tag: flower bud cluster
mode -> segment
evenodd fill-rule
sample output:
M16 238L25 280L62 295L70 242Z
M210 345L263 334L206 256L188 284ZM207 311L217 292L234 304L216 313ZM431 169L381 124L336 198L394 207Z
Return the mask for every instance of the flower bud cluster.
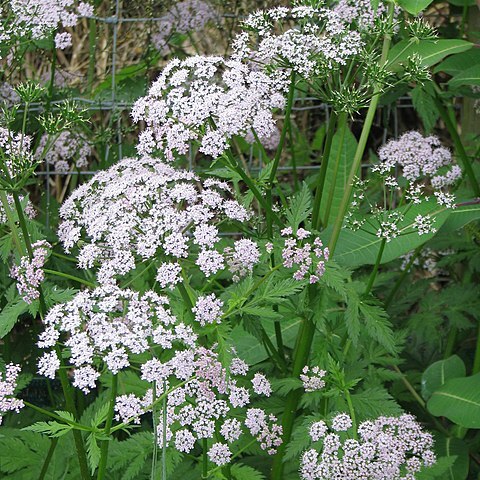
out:
M300 228L294 233L292 227L287 227L281 231L281 235L285 237L284 246L282 252L283 266L286 268L295 268L296 270L293 275L294 279L300 281L308 277L309 282L312 284L317 283L325 271L325 263L329 258L329 251L328 247L323 248L323 244L320 238L316 237L310 242L306 240L312 236L310 231Z
M330 429L324 421L313 423L310 428L310 436L313 442L317 442L316 446L304 452L301 459L300 476L303 480L325 480L335 478L353 480L362 478L384 480L414 480L416 474L426 467L433 465L437 461L432 450L434 438L422 428L412 415L404 414L399 417L379 417L375 420L362 422L358 427L358 438L353 438L352 427L353 423L348 414L340 413L333 418Z
M6 365L5 372L0 372L0 424L1 426L3 415L8 412L12 411L19 413L20 409L24 407L23 400L15 398L15 391L17 384L17 379L20 372L20 366L11 363Z
M10 273L11 277L16 280L18 292L26 303L30 304L35 300L39 298L39 289L44 280L45 276L43 268L50 253L51 246L46 240L41 240L32 244L32 258L25 256L21 258L19 265L12 266Z

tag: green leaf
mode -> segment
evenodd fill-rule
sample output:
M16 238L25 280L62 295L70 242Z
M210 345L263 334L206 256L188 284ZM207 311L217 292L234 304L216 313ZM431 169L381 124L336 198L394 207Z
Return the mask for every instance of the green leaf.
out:
M421 56L421 66L426 67L433 66L447 56L469 50L474 44L463 40L447 39L440 39L438 40L421 40L417 41L405 40L401 41L393 46L389 53L388 59L390 63L389 66L390 70L395 71L401 69L401 65L410 57L415 54Z
M72 430L72 428L70 425L64 424L54 421L49 421L47 422L37 422L29 426L24 428L23 430L30 431L47 435L51 437L60 437L66 434Z
M434 1L432 0L398 0L398 5L404 9L409 13L413 15L416 15L426 8L429 5Z
M436 416L443 416L462 427L480 429L480 373L473 376L462 378L456 378L446 381L444 385L434 392L430 398L427 404L428 411Z
M397 416L402 413L402 409L386 389L379 387L372 387L360 392L351 394L351 398L356 414L359 419L368 419L375 418L381 415L393 416Z
M286 377L288 378L276 379L272 380L272 387L276 394L284 397L290 392L297 389L302 388L303 383L299 378L291 377Z
M428 92L425 85L423 86L418 86L411 91L412 102L415 109L422 120L426 133L430 133L433 129L439 117L439 113L432 95Z
M264 480L265 476L260 472L252 467L240 463L236 463L231 466L231 474L234 480Z
M361 302L359 305L359 309L362 314L367 333L388 351L391 353L396 353L396 347L391 324L388 319L388 314L383 308L378 305Z
M448 4L449 3L456 6L472 6L476 4L476 0L448 0Z
M360 317L360 313L359 309L360 301L358 295L354 294L347 297L347 307L345 312L345 316L346 326L349 338L352 342L355 347L358 343L358 341L360 334L361 326Z
M447 58L435 67L434 72L436 73L443 72L449 75L454 76L466 70L474 65L478 65L480 62L480 49L476 48L472 48L464 52L452 55Z
M460 87L466 85L480 85L480 64L476 64L459 73L452 78L448 83L449 88L455 88Z
M422 375L421 386L421 393L423 398L427 401L437 389L441 387L447 380L454 378L465 377L466 373L465 365L459 356L453 355L447 359L438 361L429 366Z
M423 244L434 237L435 233L420 235L412 228L416 215L430 215L435 219L434 226L439 230L448 219L451 226L462 225L480 217L480 205L465 205L452 210L443 209L436 204L435 200L431 199L418 205L413 205L407 213L404 220L398 224L402 234L386 243L381 263L386 263L393 260ZM351 267L362 265L371 265L375 264L382 239L376 237L374 229L353 231L345 228L341 230L334 258L339 264ZM324 242L328 242L331 230L329 227L320 235Z
M438 455L442 457L455 458L453 464L449 466L448 473L446 473L444 478L450 480L464 480L467 478L469 470L469 460L468 447L464 441L460 439L452 437L448 437L438 434L435 438L435 448Z
M14 303L10 303L6 305L3 309L0 314L0 338L2 338L10 332L14 326L17 321L18 317L24 313L28 311L28 306L23 300L17 299Z
M356 139L349 129L346 129L342 144L341 139L341 132L337 132L333 137L330 155L327 168L325 185L322 195L322 202L320 208L320 216L324 225L328 225L332 219L336 218L347 182L357 145ZM327 206L331 197L331 207L327 217Z
M296 194L291 203L290 208L286 211L286 215L288 222L289 226L291 226L295 233L301 223L307 219L311 211L311 193L308 185L304 182L300 191Z
M436 462L433 466L429 467L423 467L421 471L415 474L415 480L428 480L439 479L443 480L446 478L445 475L449 470L456 460L456 457L452 456L450 457L443 457L437 458Z
M91 432L86 438L87 455L88 461L92 475L93 475L99 463L101 455L101 451L98 445L96 436L94 432Z

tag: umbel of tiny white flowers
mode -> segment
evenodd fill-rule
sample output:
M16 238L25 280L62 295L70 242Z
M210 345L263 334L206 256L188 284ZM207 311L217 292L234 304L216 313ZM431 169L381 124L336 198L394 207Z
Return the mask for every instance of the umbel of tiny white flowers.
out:
M16 280L18 292L26 303L30 304L35 300L39 298L39 286L43 283L45 276L43 268L51 250L51 246L46 240L40 240L32 244L32 258L25 256L20 259L19 265L13 265L10 271L11 277Z
M245 222L251 214L233 198L229 184L210 177L201 182L193 172L175 169L151 157L124 159L107 170L99 172L87 183L77 188L61 207L60 214L63 221L59 228L59 237L68 253L80 239L79 266L86 269L99 265L98 277L101 282L109 281L116 275L123 275L134 269L138 263L160 255L163 261L158 267L157 279L161 287L173 288L181 280L181 259L193 256L200 271L207 277L223 269L227 263L236 277L249 273L258 260L253 242L248 243L248 249L240 239L235 242L233 250L219 251L220 236L217 225L220 221ZM243 270L237 266L243 262Z
M57 0L9 0L8 7L0 11L2 18L8 18L8 22L2 22L0 29L0 39L4 42L10 43L23 37L39 40L47 37L56 29L60 27L71 27L75 26L81 17L93 16L93 8L89 3L81 2L76 5L73 1ZM55 40L55 47L62 49L71 45L72 38L70 33L64 32L56 33Z
M143 379L156 385L156 398L163 394L167 393L166 410L160 416L157 426L157 441L160 446L173 444L179 452L188 453L192 451L196 442L203 439L217 440L208 450L209 460L220 466L229 462L235 449L235 443L241 436L248 434L254 437L268 454L274 454L281 442L282 428L277 423L277 419L263 410L251 406L253 394L270 397L272 390L269 382L263 374L257 372L251 380L247 380L248 366L239 357L234 357L226 369L219 360L218 354L213 350L200 347L176 353L174 357L165 362L154 359L148 361L141 367ZM115 409L117 413L116 418L121 421L138 423L141 415L151 410L153 399L153 390L148 390L142 398L131 394L118 397ZM179 386L178 381L191 378Z
M209 2L202 0L184 0L173 4L169 11L159 19L154 28L154 32L152 35L152 43L163 55L167 50L168 43L174 33L185 34L191 32L197 32L203 29L208 23L219 20L219 15Z
M68 349L69 354L68 361L74 372L74 386L87 393L94 388L101 371L106 368L114 374L130 366L130 356L146 352L156 347L165 352L175 351L175 356L183 355L183 350L195 347L197 337L192 328L178 321L170 311L168 299L150 290L142 294L129 289L121 289L111 283L90 291L86 290L78 293L70 302L53 306L44 319L45 329L39 336L38 347L49 350L39 359L39 373L49 378L53 378L60 367L60 361L53 347L61 340Z
M382 416L372 421L363 421L358 427L358 438L353 438L353 422L348 414L340 413L332 419L330 429L323 420L311 424L309 433L314 446L304 452L301 459L300 476L302 480L330 480L335 477L344 480L370 479L383 480L414 480L416 474L424 468L432 466L437 460L433 451L433 437L422 428L412 415L404 414L399 417L388 417Z
M452 156L449 150L441 146L440 140L434 136L424 137L416 131L411 131L404 134L397 140L391 140L379 149L378 154L380 162L372 167L372 171L376 172L383 176L386 191L391 192L386 195L388 197L396 191L401 191L399 182L393 175L395 167L400 167L400 175L404 177L407 182L400 204L401 208L389 211L376 206L372 207L372 212L379 224L377 236L383 238L388 242L400 234L399 223L403 221L406 213L412 205L419 204L429 199L425 192L432 191L438 205L448 208L455 208L455 196L447 190L458 181L462 174L460 167L453 162ZM361 227L364 220L355 216L365 196L366 181L357 181L357 190L354 195L350 212L347 219L350 228L356 229ZM433 218L429 215L417 214L412 224L413 229L420 235L432 233L436 231Z
M23 400L15 398L15 388L16 390L18 376L20 372L20 366L11 363L6 365L5 372L0 372L0 424L1 426L3 415L8 412L12 411L19 413L20 409L24 406Z
M151 154L158 152L165 161L171 162L179 155L185 155L189 152L192 142L198 144L200 153L216 158L220 156L227 150L229 142L233 136L244 136L253 129L260 138L270 137L276 127L272 112L276 108L281 108L285 105L284 91L287 84L285 72L277 71L270 74L254 69L248 64L239 60L227 59L216 56L194 56L183 60L175 59L170 61L150 88L147 95L136 102L132 110L132 116L135 122L144 121L147 127L140 135L137 148L140 154Z
M71 167L81 168L87 166L87 160L90 155L92 150L90 146L78 133L71 131L63 131L58 136L48 150L44 157L47 162L52 165L55 171L65 173L69 171ZM36 156L41 157L50 140L50 136L46 134L41 137L38 147L36 150Z

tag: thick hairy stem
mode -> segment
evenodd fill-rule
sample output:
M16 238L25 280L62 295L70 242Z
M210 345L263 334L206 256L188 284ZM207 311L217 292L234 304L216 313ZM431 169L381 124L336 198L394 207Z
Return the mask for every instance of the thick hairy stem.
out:
M118 377L114 374L112 378L110 397L110 402L109 409L105 423L104 434L107 438L110 434L113 420L114 410L117 393ZM110 440L103 440L100 448L101 452L97 476L97 480L103 480L105 477L108 455L109 446Z
M381 85L376 85L370 103L364 123L361 134L347 182L333 229L329 247L331 256L333 256L349 203L352 191L354 179L359 170L368 139L376 112L379 99L382 89ZM387 32L384 38L379 66L381 68L385 67L391 43L391 35ZM389 9L389 23L388 30L392 23L394 11L394 4L390 2Z
M337 120L337 116L334 111L332 111L330 117L327 129L327 133L324 147L322 155L322 160L318 178L315 188L315 194L312 218L312 224L315 229L319 229L321 225L320 210L324 188L329 157Z

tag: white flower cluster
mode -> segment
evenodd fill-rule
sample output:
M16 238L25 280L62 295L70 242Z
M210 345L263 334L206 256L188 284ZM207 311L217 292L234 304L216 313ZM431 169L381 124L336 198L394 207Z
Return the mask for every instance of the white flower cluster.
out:
M40 240L32 244L32 250L33 254L32 258L25 256L20 259L20 264L12 266L10 273L11 277L16 280L18 292L26 303L30 304L35 300L39 298L39 289L45 277L43 267L50 253L51 246L46 240Z
M329 480L335 478L340 478L348 480L365 479L392 480L415 480L415 474L432 465L437 461L432 450L433 438L429 433L425 432L412 415L406 414L396 417L380 417L373 421L362 422L358 427L358 440L347 433L352 427L352 421L348 414L342 413L332 419L330 430L324 421L315 422L310 428L310 434L312 441L321 443L320 452L315 448L309 449L303 453L300 470L301 480Z
M31 152L32 137L19 133L15 133L8 129L0 127L0 160L6 167L9 175L12 179L17 177L25 170L31 167L33 163L33 156Z
M261 71L253 69L241 61L214 56L210 57L194 56L184 60L176 59L170 61L150 88L147 96L140 98L135 104L132 111L133 119L137 122L142 121L146 122L146 128L140 135L138 148L139 154L150 154L158 150L166 161L173 161L176 155L186 155L193 141L198 143L200 152L215 158L223 154L228 147L229 140L236 135L244 136L253 128L259 137L269 137L276 127L272 113L272 109L284 107L285 74L279 72L268 75Z
M20 409L23 408L24 404L22 400L15 398L15 388L16 390L18 376L20 372L20 366L11 363L6 365L5 372L0 372L0 424L1 426L3 415L11 410L19 414Z
M81 238L83 232L86 236L80 244L79 263L80 268L91 268L96 265L100 266L98 277L101 282L109 281L116 275L123 275L134 269L137 262L153 258L160 253L163 261L158 270L158 280L163 288L168 287L173 288L180 280L180 267L178 262L192 254L196 256L196 264L206 277L224 269L226 255L218 251L219 233L216 223L223 219L242 222L249 218L249 212L235 200L231 199L231 188L224 182L209 177L203 183L203 188L198 188L199 180L193 172L177 170L150 157L124 159L107 170L98 173L87 183L75 190L60 209L60 215L63 220L59 228L59 237L68 253Z
M178 451L188 453L193 449L196 441L204 439L211 440L215 439L208 452L209 460L218 465L229 463L232 453L230 445L247 433L256 438L262 449L273 455L281 442L282 428L277 423L277 419L258 408L247 408L244 421L239 420L238 410L248 407L251 402L252 393L269 396L271 392L271 385L263 374L257 373L251 381L244 378L248 372L248 366L236 356L229 365L229 375L213 350L200 347L195 350L191 349L178 352L170 359L163 363L157 359L148 360L142 367L142 379L156 384L155 398L160 399L166 395L166 413L162 412L159 419L157 431L157 440L160 446L173 443ZM149 390L142 399L131 394L118 397L116 405L117 419L126 422L134 421L138 422L141 415L152 410L154 403L153 391ZM185 384L170 388L173 378L183 380Z
M77 169L87 166L87 160L91 153L91 147L79 134L72 131L62 131L52 144L49 143L50 136L46 134L41 137L39 144L36 150L36 155L39 157L45 154L45 160L52 165L55 171L64 173L70 171L70 165L74 165Z
M323 244L320 238L316 237L311 241L306 241L313 236L310 231L300 228L294 233L292 227L286 227L281 231L281 235L285 237L282 253L283 266L286 268L294 268L293 278L299 281L303 280L308 276L309 283L313 284L318 282L325 272L325 263L329 258L329 251L328 247L323 248Z
M152 40L153 44L160 52L164 53L171 37L174 33L183 34L202 30L208 23L218 20L219 16L215 9L207 1L201 0L184 0L179 2L175 2L167 13L161 17L156 25L154 34L152 36Z
M331 71L345 65L348 59L352 58L360 53L364 45L363 41L359 32L351 29L348 21L334 10L323 8L317 8L306 6L299 6L292 8L278 7L265 11L259 11L249 16L244 23L244 29L252 31L253 35L243 32L236 37L233 46L235 53L234 58L241 59L248 59L255 63L290 68L303 77L312 78L326 74L331 75ZM292 28L290 23L292 19L298 23Z
M112 285L106 285L90 291L79 292L71 301L54 306L44 319L45 329L40 335L38 344L40 348L51 349L61 340L69 350L69 362L74 368L74 386L87 392L94 387L103 365L114 374L130 366L129 355L147 352L152 347L159 346L164 350L178 349L179 355L182 347L194 347L197 338L192 328L179 322L168 307L168 299L150 290L141 295L137 292ZM60 362L54 349L41 356L39 363L39 373L53 379Z
M93 7L89 4L85 2L80 2L77 6L75 0L10 0L6 9L2 13L9 21L3 22L0 31L0 39L3 41L9 41L13 38L18 38L25 37L37 40L45 38L49 36L51 32L58 28L65 27L72 27L76 25L80 17L87 17L93 15ZM62 49L71 45L72 38L70 33L64 32L56 33L55 40L56 47Z

